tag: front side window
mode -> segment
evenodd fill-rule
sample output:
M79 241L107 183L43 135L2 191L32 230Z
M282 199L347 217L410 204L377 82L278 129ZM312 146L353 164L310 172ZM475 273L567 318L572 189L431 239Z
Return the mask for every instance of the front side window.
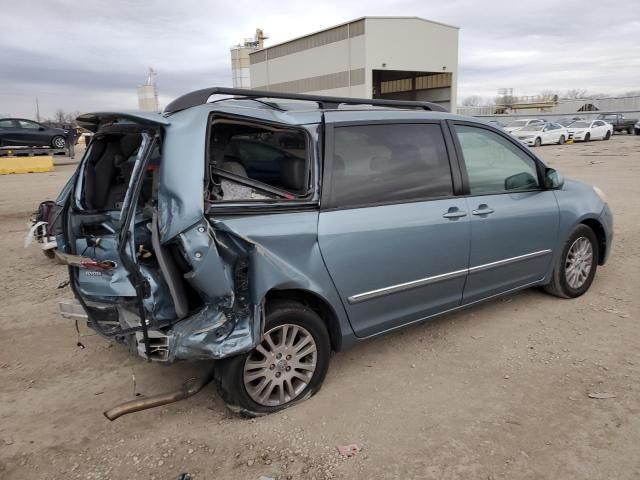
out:
M540 188L535 161L528 156L509 140L494 132L476 127L457 125L455 128L462 151L469 181L470 193L474 195L509 192L520 190L528 190Z
M381 124L356 126L336 127L332 170L330 174L330 190L327 203L332 207L353 207L392 202L408 202L453 195L451 174L447 152L440 124Z
M21 128L30 129L38 129L39 127L39 125L33 122L21 120L19 122Z

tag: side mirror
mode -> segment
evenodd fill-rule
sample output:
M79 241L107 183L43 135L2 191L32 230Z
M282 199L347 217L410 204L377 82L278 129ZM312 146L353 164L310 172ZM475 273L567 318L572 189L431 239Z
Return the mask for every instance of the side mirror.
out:
M44 131L45 129L45 128L41 126L37 129L40 131Z
M506 191L515 190L523 190L537 187L538 183L535 177L531 174L527 172L520 172L522 173L515 174L506 178L504 182L504 187Z
M564 184L564 179L561 173L552 168L547 168L545 172L545 187L548 189L561 189Z

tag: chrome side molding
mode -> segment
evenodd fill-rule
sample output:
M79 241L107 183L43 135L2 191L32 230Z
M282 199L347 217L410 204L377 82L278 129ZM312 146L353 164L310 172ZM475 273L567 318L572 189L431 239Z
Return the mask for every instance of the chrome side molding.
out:
M415 280L353 295L348 298L348 302L352 304L411 289L416 288L443 281L461 277L466 275L484 271L491 269L550 254L552 250L546 249L543 250L504 259L468 268Z

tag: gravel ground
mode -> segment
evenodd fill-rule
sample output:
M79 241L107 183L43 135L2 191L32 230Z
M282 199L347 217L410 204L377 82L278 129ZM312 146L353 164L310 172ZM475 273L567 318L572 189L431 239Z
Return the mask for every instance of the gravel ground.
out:
M537 153L567 176L599 185L608 195L615 218L615 239L610 263L600 269L589 293L573 301L559 300L532 289L358 345L347 352L334 354L325 384L319 395L287 411L251 421L228 412L211 386L187 401L124 417L110 424L101 411L136 394L152 394L174 389L203 364L180 364L169 367L147 363L128 354L125 348L102 341L81 325L81 349L73 323L58 316L57 300L70 296L69 290L56 288L66 277L65 268L45 258L36 247L22 248L29 216L41 200L54 197L74 167L62 164L53 173L0 176L0 268L3 273L0 300L0 479L173 479L187 471L197 479L256 479L264 477L306 479L350 478L491 479L640 479L640 301L637 294L640 287L640 137L616 135L610 141L538 148ZM342 459L335 446L353 443L362 448L353 458ZM589 393L605 393L606 399L589 398Z

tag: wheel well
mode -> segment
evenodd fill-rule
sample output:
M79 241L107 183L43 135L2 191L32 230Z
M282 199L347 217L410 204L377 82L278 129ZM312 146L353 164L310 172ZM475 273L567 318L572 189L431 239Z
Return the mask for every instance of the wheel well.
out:
M603 264L606 247L606 236L605 231L603 227L599 221L594 219L587 219L580 223L590 227L597 237L599 249L598 264L601 265Z
M296 289L287 289L285 290L270 290L265 297L266 303L276 299L291 300L297 301L308 307L318 314L326 325L330 336L332 350L340 350L342 341L341 332L337 316L333 308L325 299L314 293L306 290Z

